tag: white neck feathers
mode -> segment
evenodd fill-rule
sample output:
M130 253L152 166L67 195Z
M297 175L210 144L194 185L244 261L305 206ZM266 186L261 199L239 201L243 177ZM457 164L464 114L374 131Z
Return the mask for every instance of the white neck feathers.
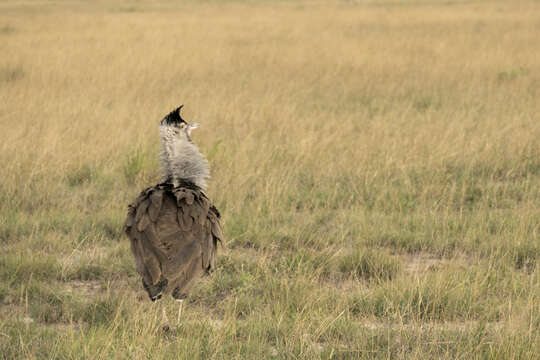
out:
M163 180L173 182L174 186L178 186L183 181L190 182L204 189L206 188L206 180L210 178L208 162L193 143L189 140L183 131L172 126L160 125L159 128L162 146L162 150L160 158L163 164L164 175Z

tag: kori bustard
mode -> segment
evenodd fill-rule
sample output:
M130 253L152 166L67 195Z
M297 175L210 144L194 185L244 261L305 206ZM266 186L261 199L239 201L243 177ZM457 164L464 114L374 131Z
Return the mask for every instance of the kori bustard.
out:
M223 238L219 211L212 204L204 192L209 174L209 164L190 138L191 132L198 124L185 122L180 113L182 105L163 118L159 125L162 149L160 156L163 166L163 178L161 183L147 188L129 205L124 230L130 240L138 274L141 276L143 286L152 301L160 299L163 294L169 294L180 302L177 319L179 324L182 307L182 302L199 277L214 270L217 250L217 245ZM166 311L163 307L163 320L167 322Z

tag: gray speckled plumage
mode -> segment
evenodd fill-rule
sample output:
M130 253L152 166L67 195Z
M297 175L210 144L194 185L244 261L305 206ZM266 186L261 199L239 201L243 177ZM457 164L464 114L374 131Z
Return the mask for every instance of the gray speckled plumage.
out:
M180 107L162 120L159 127L162 149L160 156L163 166L163 181L170 181L176 185L181 181L185 181L190 182L204 189L206 188L206 181L210 178L209 165L203 154L201 154L196 146L190 139L190 132L199 125L187 123L180 117Z

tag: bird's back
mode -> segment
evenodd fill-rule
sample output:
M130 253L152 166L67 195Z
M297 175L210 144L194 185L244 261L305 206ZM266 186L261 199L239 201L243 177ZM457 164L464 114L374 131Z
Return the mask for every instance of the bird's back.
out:
M219 213L199 187L188 183L175 187L169 183L163 183L144 190L129 207L124 229L131 242L131 248L136 262L137 272L141 275L144 286L152 300L160 297L162 293L172 293L173 297L180 299L184 298L197 279L205 273L211 272L215 267L217 242L223 240Z

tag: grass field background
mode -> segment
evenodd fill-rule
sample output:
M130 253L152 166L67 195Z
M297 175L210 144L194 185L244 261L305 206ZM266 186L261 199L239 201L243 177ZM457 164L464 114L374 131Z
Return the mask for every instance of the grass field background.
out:
M239 359L460 358L532 359L539 354L540 329L540 3L536 1L293 1L152 1L146 2L0 1L0 359ZM226 238L215 275L200 282L185 305L181 326L161 332L161 311L144 294L122 227L128 203L144 188L159 181L157 122L178 104L185 104L184 118L202 123L193 137L213 167L208 193L222 213ZM163 304L172 314L177 307L169 298Z

